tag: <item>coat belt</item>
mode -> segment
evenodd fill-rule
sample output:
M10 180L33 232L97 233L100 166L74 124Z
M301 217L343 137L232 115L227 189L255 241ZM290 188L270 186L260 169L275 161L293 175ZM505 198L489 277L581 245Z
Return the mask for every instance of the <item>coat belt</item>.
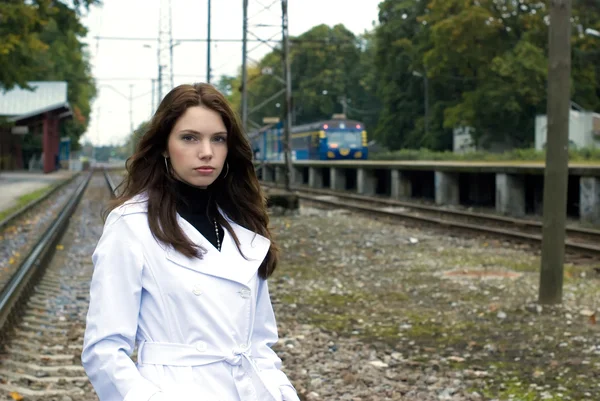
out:
M220 362L225 362L232 366L234 382L241 399L254 399L262 401L276 401L281 398L275 398L267 388L259 374L259 369L251 358L250 343L246 348L236 347L228 354L215 352L219 350L209 348L202 342L196 345L160 342L150 342L142 341L139 346L137 360L141 364L172 366L203 366Z

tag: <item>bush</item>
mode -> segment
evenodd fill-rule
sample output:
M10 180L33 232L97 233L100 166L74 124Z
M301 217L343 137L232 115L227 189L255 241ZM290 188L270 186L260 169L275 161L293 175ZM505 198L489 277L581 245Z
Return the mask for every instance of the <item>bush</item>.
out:
M404 149L396 151L380 152L373 152L368 156L372 160L393 160L416 161L487 161L491 162L498 161L536 161L541 162L545 161L545 151L540 151L530 148L524 149L516 149L502 153L494 153L482 151L478 151L465 153L456 153L449 151L438 152L427 149ZM587 161L600 163L600 148L569 149L569 160L573 162L580 162Z

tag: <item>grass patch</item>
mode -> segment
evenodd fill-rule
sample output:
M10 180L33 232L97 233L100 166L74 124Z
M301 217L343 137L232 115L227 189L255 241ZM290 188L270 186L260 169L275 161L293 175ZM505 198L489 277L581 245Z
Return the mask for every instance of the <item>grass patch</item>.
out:
M545 162L545 151L540 151L529 148L527 149L516 149L502 153L495 153L482 151L478 151L462 153L455 153L451 151L434 151L427 149L404 149L396 151L380 152L370 152L369 157L373 160L393 160L416 161L462 161L485 162L512 162L516 164L524 162ZM595 165L600 164L600 148L569 149L569 162L576 163Z
M525 377L514 376L496 384L488 385L483 388L474 388L470 390L481 392L487 399L495 399L511 401L564 401L565 399L578 400L584 395L579 391L563 387L559 390L554 387L559 383L554 383L554 386L548 386L541 383L532 386L531 380ZM513 373L519 375L518 371Z
M306 291L283 294L280 300L286 304L296 304L298 308L297 319L306 323L314 325L326 331L347 335L354 335L361 338L376 339L398 339L398 323L396 313L399 304L405 303L408 299L407 295L401 292L369 292L346 288L337 293L332 293L328 290L321 288L315 288L310 291ZM381 306L386 304L387 308Z
M540 267L540 257L524 253L522 258L515 258L514 255L499 255L492 252L492 249L487 248L477 251L467 248L455 249L457 248L448 248L439 252L440 259L443 259L446 265L451 268L484 269L507 269L513 271L526 273L539 271Z
M49 185L39 189L23 195L18 198L15 205L7 209L0 211L0 221L4 220L4 219L17 211L28 204L42 197L47 193L51 191L56 185Z

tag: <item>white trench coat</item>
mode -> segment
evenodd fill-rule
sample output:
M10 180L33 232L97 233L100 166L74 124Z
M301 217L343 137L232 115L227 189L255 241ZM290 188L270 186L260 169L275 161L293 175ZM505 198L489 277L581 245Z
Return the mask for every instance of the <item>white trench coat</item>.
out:
M240 241L242 250L248 261L240 254L231 235L225 230L221 253L189 223L178 215L178 223L190 240L208 250L203 259L191 259L154 239L147 221L147 204L143 196L138 196L110 213L105 224L103 233L93 255L94 268L82 357L82 364L101 401L266 401L299 401L295 389L281 369L281 360L270 347L278 340L276 323L266 281L258 277L258 270L270 246L270 240L228 220ZM129 358L137 342L138 346L137 365Z

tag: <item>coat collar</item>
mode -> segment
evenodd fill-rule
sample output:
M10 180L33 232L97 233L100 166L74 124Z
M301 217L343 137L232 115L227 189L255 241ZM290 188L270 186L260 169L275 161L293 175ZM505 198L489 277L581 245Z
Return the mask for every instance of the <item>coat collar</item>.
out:
M220 252L189 223L178 214L177 219L185 235L193 242L206 250L201 258L189 258L169 246L164 249L167 259L183 267L217 277L237 282L245 285L251 280L262 263L270 247L270 240L239 225L226 217L240 243L240 249L244 256L239 251L231 234L225 229Z
M201 258L189 258L174 249L171 245L161 244L168 260L182 267L239 283L245 285L251 280L262 263L270 247L270 240L265 237L243 227L232 220L219 208L220 213L230 224L240 243L240 249L244 256L239 251L231 234L225 229L220 253L199 231L177 213L177 220L185 235L193 242L206 250ZM147 212L147 197L140 195L133 198L122 206L124 213Z

